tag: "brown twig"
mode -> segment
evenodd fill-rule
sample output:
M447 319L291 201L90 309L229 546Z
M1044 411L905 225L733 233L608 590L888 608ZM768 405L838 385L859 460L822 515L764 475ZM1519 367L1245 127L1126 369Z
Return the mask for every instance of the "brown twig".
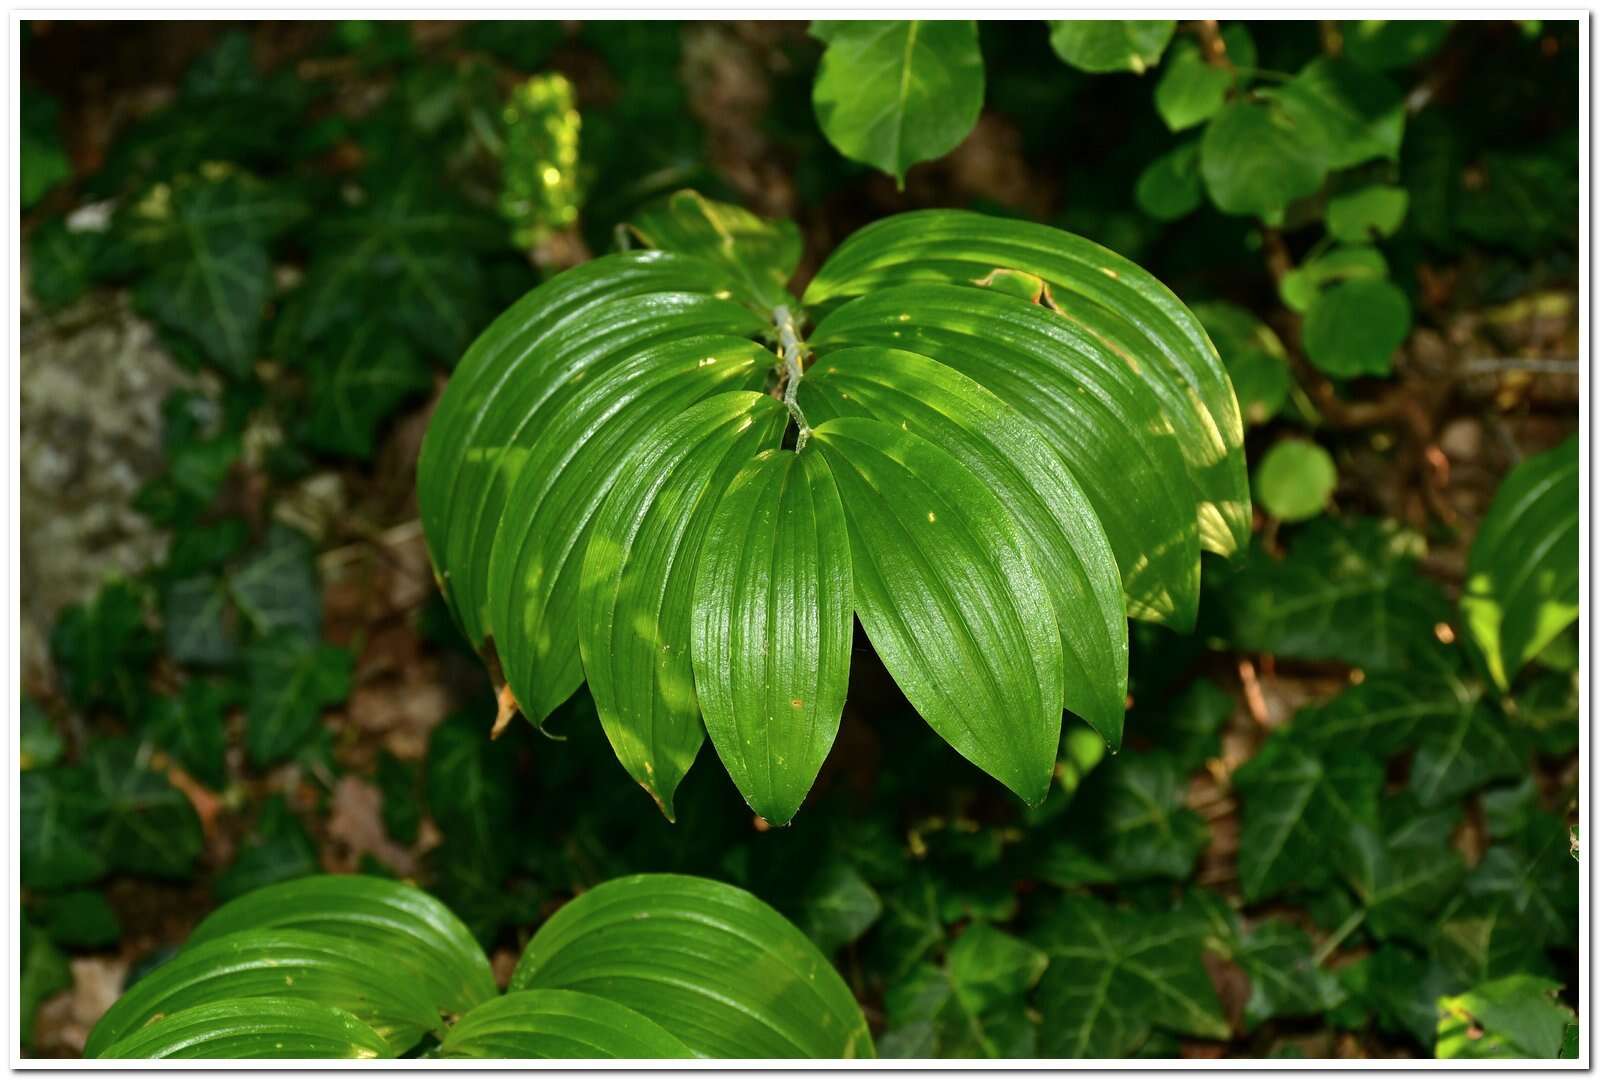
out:
M1209 65L1232 71L1234 66L1228 54L1225 41L1219 30L1218 21L1214 19L1195 20L1189 27L1200 44L1202 57Z

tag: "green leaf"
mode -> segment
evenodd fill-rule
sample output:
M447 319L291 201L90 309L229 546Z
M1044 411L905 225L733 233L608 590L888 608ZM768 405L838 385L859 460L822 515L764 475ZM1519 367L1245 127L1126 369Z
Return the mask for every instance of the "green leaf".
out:
M72 986L72 976L67 959L51 942L47 936L24 917L20 923L20 974L17 988L20 1013L19 1040L25 1050L32 1042L35 1021L39 1006L43 1001Z
M345 332L336 331L305 348L298 360L308 374L309 411L304 428L307 445L314 449L364 459L372 457L377 429L401 404L429 388L432 380L428 365L404 338L375 321L356 324Z
M246 741L252 760L263 767L291 757L312 734L324 709L344 701L349 693L353 656L344 648L307 641L287 631L281 631L253 645L248 653L249 677Z
M284 632L309 642L320 636L322 621L321 591L317 580L313 546L309 538L290 527L274 521L261 545L231 575L228 584L231 597L254 633L263 637Z
M20 86L21 124L18 160L20 168L20 197L22 210L27 211L59 184L73 178L73 168L60 137L59 106L54 98L23 82Z
M1579 616L1578 540L1579 536L1579 473L1578 440L1571 436L1556 448L1524 460L1503 480L1471 546L1461 607L1468 631L1483 656L1495 683L1503 692L1522 667Z
M922 963L904 980L888 988L885 1001L890 1031L897 1033L904 1051L907 1031L926 1029L934 1044L915 1056L1011 1058L1034 1056L1036 1035L1033 1023L1024 1017L1026 995L1036 984L1049 962L1045 952L979 921L969 927L954 941L943 964Z
M768 449L743 468L723 494L705 535L694 588L691 645L696 688L708 735L740 791L757 814L776 826L788 823L811 788L837 733L847 690L853 627L852 573L844 510L829 467L819 454Z
M1279 286L1280 297L1291 310L1304 314L1310 310L1324 286L1343 281L1386 279L1388 272L1387 262L1377 249L1365 244L1338 248L1310 259L1284 276Z
M1231 572L1208 580L1210 611L1218 617L1220 635L1238 649L1301 659L1336 660L1373 671L1449 668L1433 628L1449 622L1449 609L1437 586L1417 573L1416 560L1422 552L1422 538L1392 522L1367 518L1335 519L1323 516L1306 523L1291 542L1287 557L1277 560L1256 549Z
M1550 974L1553 970L1535 931L1524 913L1517 911L1511 898L1503 895L1472 895L1460 894L1436 917L1437 931L1430 944L1433 953L1463 985L1470 985L1506 975L1521 973Z
M1175 31L1176 23L1171 20L1052 20L1050 38L1051 47L1064 62L1089 73L1108 73L1128 71L1141 74L1158 64Z
M1448 840L1460 817L1453 809L1414 814L1415 808L1401 799L1385 802L1384 817L1402 819L1381 829L1364 824L1351 829L1345 839L1346 878L1366 910L1364 926L1379 938L1403 937L1426 944L1435 935L1437 913L1457 891L1467 870Z
M1300 71L1292 80L1269 92L1292 122L1322 147L1328 169L1343 169L1374 159L1398 160L1405 120L1404 102L1398 89L1382 75L1348 61L1320 56Z
M262 888L230 902L209 915L192 933L187 949L240 931L278 929L309 931L369 947L384 957L390 971L402 967L439 1012L461 1014L497 994L489 962L466 927L441 902L412 886L374 877L355 875L317 875Z
M1276 332L1245 309L1225 302L1214 301L1192 305L1192 309L1214 343L1234 387L1243 419L1249 424L1263 424L1278 414L1287 399L1291 382L1286 352Z
M1201 141L1200 172L1213 203L1224 213L1260 217L1270 222L1281 221L1284 210L1291 202L1317 192L1330 166L1321 130L1311 127L1277 103L1239 100L1224 107L1207 126Z
M418 497L432 562L460 626L475 648L491 635L521 709L538 724L583 682L576 628L577 576L593 515L618 476L618 464L630 448L701 398L726 389L755 388L758 350L748 339L763 328L762 319L727 298L738 283L711 262L667 252L631 252L594 259L533 290L491 325L462 359L442 396L424 441L418 465ZM642 394L629 388L642 374L659 370ZM496 627L489 609L492 601L512 619ZM629 402L614 425L604 422ZM491 555L499 584L491 589Z
M290 992L299 1001L344 1009L366 1024L387 1043L391 1057L408 1051L426 1031L443 1028L436 1013L416 986L394 977L393 961L381 947L334 936L295 930L249 930L204 941L189 947L136 982L108 1010L90 1034L84 1049L85 1057L97 1057L156 1018L201 1005L239 1003L239 999L278 998Z
M842 859L832 859L814 877L801 898L797 913L797 924L825 955L832 956L839 948L858 939L878 921L883 911L883 904L878 894L856 868Z
M1520 744L1502 717L1481 701L1455 710L1449 716L1448 723L1429 731L1421 740L1412 763L1410 786L1425 806L1435 806L1450 802L1498 778L1517 777L1528 767L1528 747Z
M1251 1030L1266 1020L1281 1017L1317 1016L1337 1007L1345 996L1333 974L1317 966L1311 941L1304 931L1286 922L1270 919L1259 924L1239 940L1231 955L1250 979L1250 995L1244 1006L1245 1027Z
M450 853L475 866L486 867L486 877L499 879L504 873L514 805L515 770L511 757L488 740L483 724L461 714L448 718L431 735L425 766L425 790L429 811L446 839Z
M942 156L955 148L975 126L984 97L984 68L975 21L850 20L813 22L810 33L826 43L813 90L813 104L820 129L841 154L890 174L901 188L911 165Z
M510 990L563 989L592 993L640 1012L671 1032L699 1055L713 1057L871 1057L874 1050L864 1017L843 981L813 944L775 911L743 890L708 880L671 875L639 875L609 881L566 904L534 935L512 975Z
M643 1059L695 1057L689 1047L653 1020L640 1013L599 995L554 989L519 990L491 1000L475 1008L450 1028L440 1047L441 1058L534 1059Z
M1364 375L1385 376L1392 370L1392 356L1411 332L1412 312L1409 300L1396 285L1382 280L1349 280L1324 291L1312 301L1304 321L1303 340L1308 359L1320 370L1339 379Z
M1171 131L1183 131L1209 120L1223 107L1227 94L1238 78L1236 68L1254 66L1254 47L1244 26L1235 24L1223 30L1222 37L1231 67L1208 63L1197 42L1186 39L1178 41L1168 54L1154 92L1154 101L1157 112Z
M849 525L857 615L888 671L923 718L960 753L1031 804L1043 799L1049 784L1059 740L1062 702L1062 648L1049 596L1027 554L1027 544L1015 520L981 479L933 442L880 421L845 416L822 424L811 435L833 470Z
M1339 241L1352 244L1371 243L1374 239L1393 235L1403 222L1409 203L1409 194L1402 188L1383 185L1374 185L1330 198L1326 213L1329 232Z
M561 230L577 225L588 183L580 156L581 116L576 106L576 91L571 81L557 71L541 72L519 83L508 96L501 114L498 133L502 140L499 207L502 216L512 227L512 241L525 250L535 250ZM408 29L399 24L383 24L400 30L408 47L411 43ZM543 68L543 59L528 67Z
M1228 556L1248 542L1250 517L1238 406L1225 370L1196 318L1166 287L1137 265L1084 238L1036 224L955 211L924 211L895 215L857 231L829 257L805 292L807 305L825 305L859 295L855 320L840 309L819 325L811 343L819 348L830 331L841 335L870 311L884 317L877 337L850 342L906 349L935 325L946 332L933 339L944 347L930 356L976 379L1074 452L1066 456L1074 469L1090 467L1078 459L1108 434L1062 437L1064 402L1034 386L1010 391L1001 377L1044 367L1080 373L1056 391L1083 398L1082 381L1095 369L1094 385L1123 382L1101 364L1131 375L1159 405L1161 430L1172 429L1195 488L1200 541L1206 549ZM983 304L1005 277L1020 274L1039 278L1030 312L1010 297L993 307ZM1117 438L1119 484L1116 501L1130 498L1128 432L1145 432L1144 422L1129 419ZM1139 554L1152 560L1183 542L1146 524L1137 532ZM978 297L934 291L884 298L888 285L941 282L978 288ZM986 357L987 379L959 354L972 347L967 335L975 335L1011 358ZM1118 530L1112 526L1111 499L1099 502L1095 484L1080 475L1122 560ZM961 299L965 314L945 315L946 297ZM1015 323L1010 334L999 335L989 318ZM1122 563L1124 586L1133 589L1128 563ZM1165 520L1150 506L1144 520ZM915 315L911 326L898 326L907 313ZM1013 370L994 370L996 358Z
M1307 520L1322 513L1337 484L1337 471L1331 455L1315 442L1291 437L1275 443L1257 464L1254 475L1254 492L1257 502L1276 518L1288 522Z
M1088 777L1068 813L1067 822L1086 842L1085 846L1108 866L1120 882L1160 877L1182 880L1190 876L1196 860L1209 841L1210 833L1203 819L1184 806L1188 780L1172 756L1160 751L1148 751L1103 763Z
M131 583L114 580L106 583L91 602L66 608L59 617L50 637L50 654L69 700L82 709L104 706L120 710L126 716L137 715L146 692L147 668L157 652L156 638L147 625L141 592Z
M1135 201L1144 212L1159 221L1170 222L1181 219L1199 207L1202 199L1202 190L1199 169L1199 141L1191 140L1157 158L1141 172L1135 186Z
M127 738L103 739L91 746L85 759L95 812L94 841L110 869L174 879L188 878L204 844L200 822L188 797L170 783L166 775L151 768L149 747Z
M1561 984L1531 975L1514 975L1479 985L1466 993L1442 999L1435 1054L1439 1059L1558 1058L1569 1026L1575 1020L1574 1012L1555 998Z
M99 891L79 890L49 896L41 903L38 912L42 924L52 940L65 947L84 950L93 950L114 946L121 936L121 924L114 909Z
M74 229L65 220L57 218L41 223L27 235L28 288L34 299L45 309L54 310L66 306L88 290L97 272L104 236L99 233Z
M1235 698L1209 679L1197 679L1172 699L1148 705L1136 701L1131 723L1140 736L1175 759L1181 772L1190 773L1221 752L1220 731L1237 706Z
M1375 825L1383 772L1380 764L1355 748L1317 752L1306 747L1292 731L1273 734L1255 755L1232 775L1243 806L1239 845L1239 874L1244 896L1249 902L1269 898L1293 887L1316 889L1327 882L1332 871L1329 855L1341 850L1352 830L1364 824Z
M248 838L243 841L234 862L214 880L212 889L215 899L225 903L259 888L320 872L320 864L316 847L307 831L280 794L266 799Z
M47 768L58 763L65 749L62 737L51 717L28 696L23 694L20 707L19 768L24 772L32 769Z
M1575 933L1578 908L1578 864L1570 855L1570 838L1562 820L1542 812L1534 812L1516 832L1491 846L1468 878L1465 889L1472 896L1504 898L1523 923L1525 941L1550 945L1571 941Z
M924 438L949 452L996 495L1021 529L1029 558L1050 597L1062 639L1065 706L1090 722L1114 749L1121 744L1126 692L1127 628L1113 554L1089 501L1062 458L1024 417L961 372L917 354L891 349L859 348L827 352L801 384L800 400L811 423L851 415L873 418Z
M669 421L652 441L639 445L623 463L623 475L597 512L581 574L579 638L587 677L601 723L620 761L672 820L674 790L691 765L704 739L691 656L695 569L719 497L742 468L763 449L776 448L789 416L773 398L752 392L731 392L711 397Z
M1156 1028L1200 1038L1227 1039L1231 1033L1202 960L1202 938L1182 916L1144 913L1116 908L1089 897L1067 895L1032 938L1050 958L1034 1002L1043 1015L1039 1052L1048 1057L1125 1057L1137 1050Z
M341 1008L296 997L252 997L246 1000L223 1000L182 1009L154 1020L101 1050L96 1056L102 1059L367 1059L395 1057L392 1047L368 1025Z
M646 247L677 252L718 264L740 283L739 300L760 309L770 309L788 301L786 287L802 256L802 237L794 221L768 221L737 205L707 199L694 190L677 191L631 215L627 227L629 233Z
M257 358L264 308L273 286L267 241L299 220L307 211L302 203L229 166L205 166L200 174L153 187L132 209L128 229L151 272L139 280L134 291L135 304L161 326L196 345L205 358L234 379L246 376Z
M1358 746L1374 756L1386 757L1414 747L1431 735L1458 730L1458 715L1474 710L1477 694L1450 668L1421 664L1409 670L1367 675L1359 684L1346 688L1329 702L1301 709L1294 718L1294 732L1302 742L1328 748Z
M180 696L158 698L153 703L143 733L157 746L173 755L188 773L210 788L220 790L226 782L225 757L227 742L225 723L227 711L239 702L238 688L231 683L202 679L192 679L185 684Z
M1448 21L1403 19L1399 20L1366 19L1342 21L1340 28L1344 56L1355 64L1376 70L1388 70L1409 66L1432 55L1448 36L1452 24Z
M1339 979L1355 1002L1372 1009L1376 1013L1379 1029L1409 1035L1424 1047L1432 1038L1439 1019L1439 997L1460 988L1440 965L1426 962L1408 950L1392 944L1386 944L1356 962L1339 969Z
M101 877L106 871L105 859L94 843L90 830L99 806L85 769L77 767L23 771L19 779L19 798L21 883L33 889L55 889L87 884Z

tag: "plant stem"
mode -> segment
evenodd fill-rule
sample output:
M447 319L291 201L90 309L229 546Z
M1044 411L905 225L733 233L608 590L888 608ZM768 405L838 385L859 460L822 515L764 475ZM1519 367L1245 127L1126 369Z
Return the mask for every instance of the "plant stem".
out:
M773 309L772 317L779 333L779 353L784 366L783 403L797 425L798 431L796 445L797 452L804 448L809 438L811 429L797 401L798 386L803 376L802 358L804 349L794 318L786 305L779 305Z

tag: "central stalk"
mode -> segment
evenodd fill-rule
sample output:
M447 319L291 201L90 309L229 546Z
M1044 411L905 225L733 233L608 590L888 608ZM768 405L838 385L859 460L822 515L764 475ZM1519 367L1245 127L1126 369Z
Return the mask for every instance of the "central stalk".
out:
M784 383L783 402L797 426L796 452L802 451L809 438L811 429L797 401L798 386L803 376L802 356L803 346L794 317L786 305L779 305L773 309L772 317L779 334L779 354L784 367Z

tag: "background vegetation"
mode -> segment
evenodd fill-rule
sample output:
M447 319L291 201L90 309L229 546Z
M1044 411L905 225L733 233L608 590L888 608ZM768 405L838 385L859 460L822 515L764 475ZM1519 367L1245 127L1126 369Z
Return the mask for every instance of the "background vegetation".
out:
M885 1056L1431 1056L1447 997L1445 1053L1554 1052L1536 1033L1497 1027L1495 1001L1522 995L1547 1017L1577 1004L1577 631L1567 624L1525 668L1475 651L1472 539L1511 468L1566 441L1577 420L1578 31L1575 24L1183 23L1169 42L1117 41L1111 60L1043 23L981 24L982 106L972 130L932 162L861 164L874 150L823 126L822 42L799 23L420 24L348 22L268 25L34 23L23 28L23 369L22 1038L28 1053L69 1057L122 987L161 961L214 906L255 886L321 871L361 871L416 880L463 915L505 981L529 934L572 894L619 874L670 869L738 883L777 906L838 962ZM494 315L544 277L611 247L617 225L653 198L686 186L801 225L803 281L850 230L899 209L951 205L1040 220L1096 239L1146 266L1200 312L1236 381L1258 503L1254 546L1232 565L1207 556L1199 630L1187 636L1135 622L1127 746L1113 759L1070 717L1050 798L1031 812L926 732L857 634L845 724L817 788L791 828L765 829L707 753L683 784L671 826L616 765L583 691L550 721L551 740L520 721L491 744L494 693L435 592L415 515L415 459L430 407L453 362ZM1553 461L1563 495L1497 557L1562 559L1577 515L1575 447ZM1297 144L1279 120L1322 107L1343 120Z

